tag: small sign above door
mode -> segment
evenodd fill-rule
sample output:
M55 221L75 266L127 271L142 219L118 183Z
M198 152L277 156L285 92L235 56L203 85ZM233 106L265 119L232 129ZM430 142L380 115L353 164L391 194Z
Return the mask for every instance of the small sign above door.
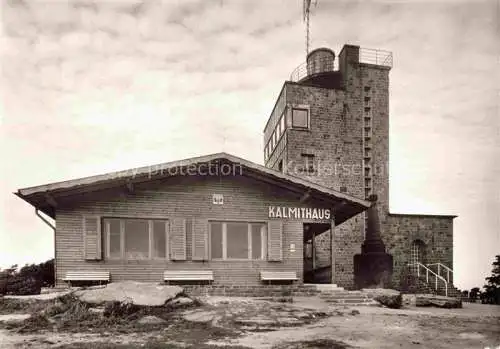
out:
M223 195L221 194L213 194L213 204L218 205L223 205L224 201Z

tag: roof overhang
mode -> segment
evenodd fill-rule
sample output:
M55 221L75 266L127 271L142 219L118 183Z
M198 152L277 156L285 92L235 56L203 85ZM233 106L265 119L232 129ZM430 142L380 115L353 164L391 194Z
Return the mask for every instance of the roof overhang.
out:
M242 175L285 188L312 198L323 201L333 209L336 224L339 224L369 208L370 202L345 193L339 192L297 177L285 174L238 157L225 153L215 154L131 169L104 174L20 189L14 194L26 201L42 212L53 218L58 205L58 199L69 196L123 186L130 189L135 184L178 175L184 170L205 164L227 163L237 166ZM175 173L171 169L176 169Z

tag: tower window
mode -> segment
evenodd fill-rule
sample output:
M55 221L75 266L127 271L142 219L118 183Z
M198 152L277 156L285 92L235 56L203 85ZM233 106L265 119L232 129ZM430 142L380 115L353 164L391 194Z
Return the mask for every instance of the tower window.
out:
M278 170L281 172L283 172L283 160L280 160L278 164Z
M293 108L292 111L292 127L297 128L308 128L309 126L309 109Z
M306 154L302 153L301 156L304 163L304 171L308 173L314 173L315 171L315 156L312 154Z

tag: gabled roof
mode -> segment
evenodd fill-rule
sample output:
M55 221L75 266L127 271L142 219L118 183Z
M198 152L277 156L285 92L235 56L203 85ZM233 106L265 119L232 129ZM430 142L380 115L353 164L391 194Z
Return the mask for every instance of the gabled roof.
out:
M370 202L345 193L339 192L297 177L286 174L226 153L217 153L209 155L142 167L81 178L20 189L14 194L32 205L37 209L54 218L58 198L115 187L145 182L178 175L181 170L204 164L229 163L240 166L242 175L273 184L321 200L331 203L335 211L335 218L337 225L364 211L370 206ZM178 169L178 173L172 174L172 169Z

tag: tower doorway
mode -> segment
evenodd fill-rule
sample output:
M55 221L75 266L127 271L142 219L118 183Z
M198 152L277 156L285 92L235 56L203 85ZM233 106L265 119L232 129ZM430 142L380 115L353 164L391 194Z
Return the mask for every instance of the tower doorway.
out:
M410 267L412 271L414 274L418 274L419 265L417 264L424 264L425 266L426 260L426 247L425 243L421 240L417 239L412 242L410 252Z
M425 264L426 251L425 243L421 240L414 240L411 246L411 251L410 256L411 260L411 264L415 264L420 263Z

